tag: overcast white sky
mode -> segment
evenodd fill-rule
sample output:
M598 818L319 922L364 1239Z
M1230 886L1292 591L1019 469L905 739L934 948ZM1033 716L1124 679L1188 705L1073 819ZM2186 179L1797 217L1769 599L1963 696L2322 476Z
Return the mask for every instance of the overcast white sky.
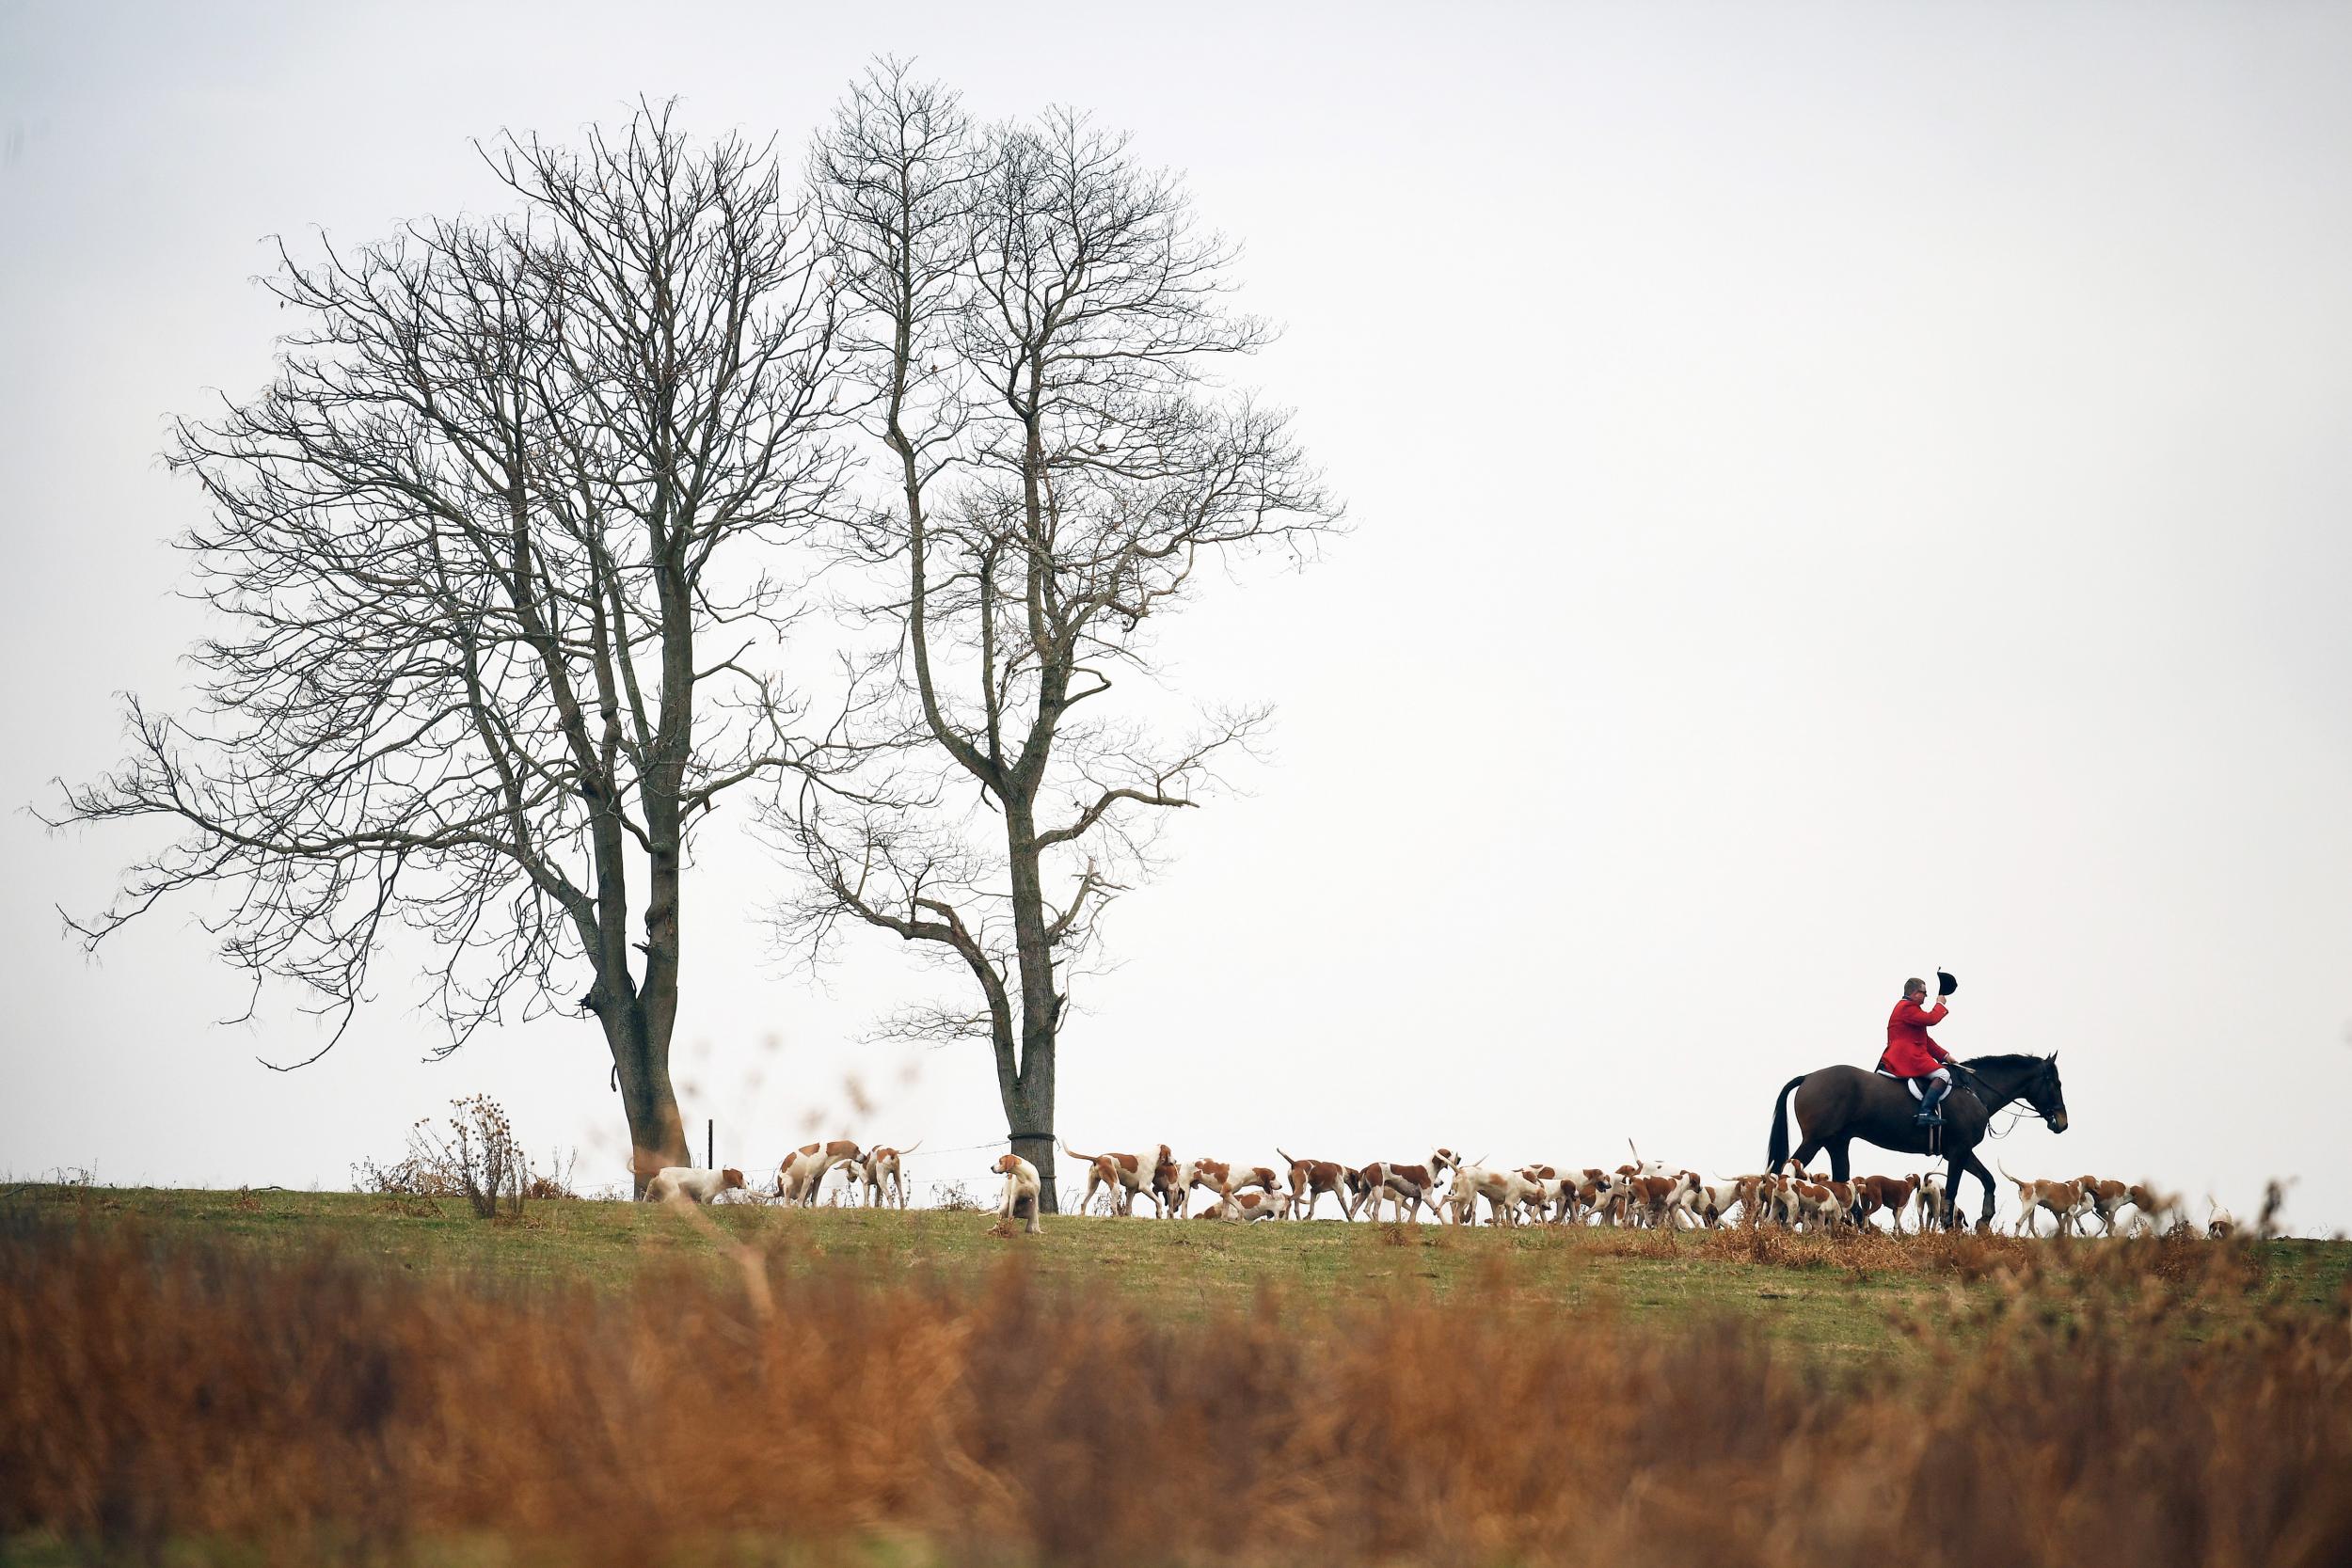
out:
M805 136L872 54L913 55L985 117L1081 105L1186 174L1204 217L1247 243L1244 304L1289 326L1251 376L1290 405L1357 526L1316 569L1223 589L1168 636L1180 691L1280 705L1277 753L1231 799L1177 824L1175 865L1112 917L1120 971L1083 990L1061 1066L1060 1129L1075 1147L1418 1159L1437 1143L1499 1158L1613 1163L1625 1147L1726 1175L1759 1164L1774 1089L1798 1070L1873 1058L1902 977L1942 962L1963 979L1943 1041L1959 1053L2062 1049L2073 1131L2026 1126L1990 1150L2019 1174L2143 1176L2243 1212L2269 1175L2298 1177L2287 1218L2307 1232L2352 1225L2343 1123L2352 1113L2352 9L2313 6L1235 7L204 7L0 4L0 532L11 575L0 768L0 1167L22 1178L76 1165L116 1183L334 1185L456 1094L495 1092L533 1146L578 1145L590 1183L623 1174L619 1113L593 1026L555 1020L485 1037L440 1065L396 973L351 1038L298 1074L260 1068L315 1048L282 995L233 1028L244 993L185 907L152 916L91 962L63 938L54 905L93 909L136 845L121 832L51 836L20 810L118 757L120 689L175 701L197 623L167 545L200 501L156 463L165 415L261 388L282 320L255 285L268 233L372 240L404 218L497 201L467 141L509 127L564 137L646 95L682 95L691 126ZM718 1117L722 1160L766 1169L813 1124L943 1149L1002 1137L986 1053L858 1047L866 1022L934 983L879 941L818 983L774 961L756 914L782 875L758 854L709 840L691 891L681 1082L689 1120ZM977 1176L983 1151L915 1159L917 1177ZM839 1085L856 1070L883 1107L854 1118Z

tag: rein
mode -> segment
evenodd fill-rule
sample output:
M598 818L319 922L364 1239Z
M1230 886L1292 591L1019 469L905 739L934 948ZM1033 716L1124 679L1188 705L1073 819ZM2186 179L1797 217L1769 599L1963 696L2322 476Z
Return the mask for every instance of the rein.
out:
M1992 1093L1979 1073L1961 1063L1954 1063L1967 1079L1970 1090L1981 1103L1987 1104L1987 1126L1983 1141L1998 1141L2011 1134L2026 1116L2043 1117L2021 1089L2011 1091L1996 1109L1991 1106ZM1995 1130L1993 1122L2005 1111L2009 1113L2008 1119Z
M2031 1105L2025 1103L2003 1107L2010 1113L2008 1120L1995 1129L1993 1124L1993 1117L2000 1113L1990 1113L1983 1141L1996 1141L2004 1139L2011 1133L2025 1116L2031 1113Z

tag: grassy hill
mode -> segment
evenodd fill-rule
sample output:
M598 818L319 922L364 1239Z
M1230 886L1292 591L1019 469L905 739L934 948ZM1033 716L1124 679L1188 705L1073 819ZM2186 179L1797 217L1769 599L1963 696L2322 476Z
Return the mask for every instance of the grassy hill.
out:
M1294 1315L1353 1300L1424 1292L1440 1302L1499 1291L1572 1315L1604 1314L1629 1326L1676 1327L1727 1317L1758 1330L1779 1347L1836 1354L1914 1354L1917 1342L1890 1325L1994 1292L2000 1271L2096 1257L2112 1243L1877 1235L1840 1241L1772 1233L1652 1234L1549 1226L1504 1229L1339 1222L1239 1224L1057 1215L1041 1238L993 1236L991 1213L771 1206L734 1201L704 1211L723 1236L779 1256L787 1269L974 1285L1005 1267L1049 1290L1084 1294L1107 1287L1156 1317L1182 1321L1274 1297ZM330 1252L501 1286L613 1286L660 1268L726 1269L717 1237L658 1206L575 1199L532 1203L519 1223L481 1221L457 1198L432 1200L355 1194L37 1186L18 1191L6 1206L136 1229L162 1239L219 1241L282 1262ZM2199 1337L2274 1302L2318 1307L2335 1300L2352 1268L2352 1243L2281 1241L2259 1244L2261 1288L2243 1295L2201 1302L2173 1321L2176 1333Z

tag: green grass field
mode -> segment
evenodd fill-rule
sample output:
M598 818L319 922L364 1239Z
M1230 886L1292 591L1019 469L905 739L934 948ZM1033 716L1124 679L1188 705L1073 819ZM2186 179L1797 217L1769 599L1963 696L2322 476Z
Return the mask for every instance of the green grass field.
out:
M1108 1284L1155 1313L1182 1319L1263 1300L1267 1310L1304 1311L1354 1296L1424 1291L1440 1300L1507 1280L1513 1299L1569 1314L1603 1313L1630 1326L1676 1327L1726 1316L1751 1322L1779 1345L1841 1361L1916 1354L1917 1339L1896 1330L1897 1321L1949 1311L1999 1288L1994 1272L2037 1247L2061 1260L2112 1244L2099 1242L2022 1242L1960 1267L1946 1254L1950 1243L1877 1238L1836 1245L1777 1236L1766 1259L1753 1257L1736 1233L1671 1236L1548 1227L1502 1229L1338 1222L1239 1224L1053 1216L1043 1237L991 1235L993 1215L976 1212L779 1207L732 1202L705 1211L726 1235L780 1254L795 1268L839 1269L872 1279L901 1275L976 1281L1000 1266L1027 1270L1040 1284L1081 1293ZM355 1194L27 1186L0 1204L149 1230L168 1239L207 1237L284 1260L325 1249L505 1286L619 1283L649 1268L725 1266L715 1239L660 1207L584 1200L534 1202L519 1223L481 1221L458 1199L423 1200ZM2263 1244L2264 1290L2242 1300L2207 1303L2177 1320L2177 1332L2200 1338L2268 1303L2314 1307L2335 1301L2352 1269L2352 1243L2281 1241Z

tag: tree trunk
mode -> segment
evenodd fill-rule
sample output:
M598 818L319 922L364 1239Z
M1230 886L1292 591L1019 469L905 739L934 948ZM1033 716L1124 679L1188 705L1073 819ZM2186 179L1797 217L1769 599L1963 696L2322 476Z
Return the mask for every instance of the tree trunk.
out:
M1020 1049L1016 1093L1006 1097L1013 1150L1038 1166L1041 1184L1041 1207L1047 1212L1058 1212L1053 1161L1055 1098L1055 1056L1058 1013L1051 943L1047 935L1040 861L1033 818L1027 800L1017 797L1006 803L1011 899L1020 990Z
M1015 1134L1010 1141L1012 1152L1027 1160L1039 1169L1041 1188L1041 1212L1044 1213L1059 1213L1056 1181L1053 1135L1049 1132Z
M1045 1212L1059 1212L1055 1180L1054 1037L1050 1022L1041 1031L1024 1030L1029 1043L1024 1052L1017 1109L1009 1105L1009 1125L1013 1151L1034 1164L1040 1172Z
M639 1007L627 1005L605 1025L630 1134L633 1196L641 1198L651 1177L666 1166L692 1164L669 1071L666 1037L658 1039Z
M1049 1046L1042 1058L1047 1068L1042 1102L1035 1092L1032 1074L1012 1070L1012 1040L1007 1036L994 1041L1001 1069L999 1075L1000 1098L1007 1119L1011 1152L1029 1161L1038 1169L1041 1180L1041 1212L1059 1212L1055 1179L1055 1152Z

